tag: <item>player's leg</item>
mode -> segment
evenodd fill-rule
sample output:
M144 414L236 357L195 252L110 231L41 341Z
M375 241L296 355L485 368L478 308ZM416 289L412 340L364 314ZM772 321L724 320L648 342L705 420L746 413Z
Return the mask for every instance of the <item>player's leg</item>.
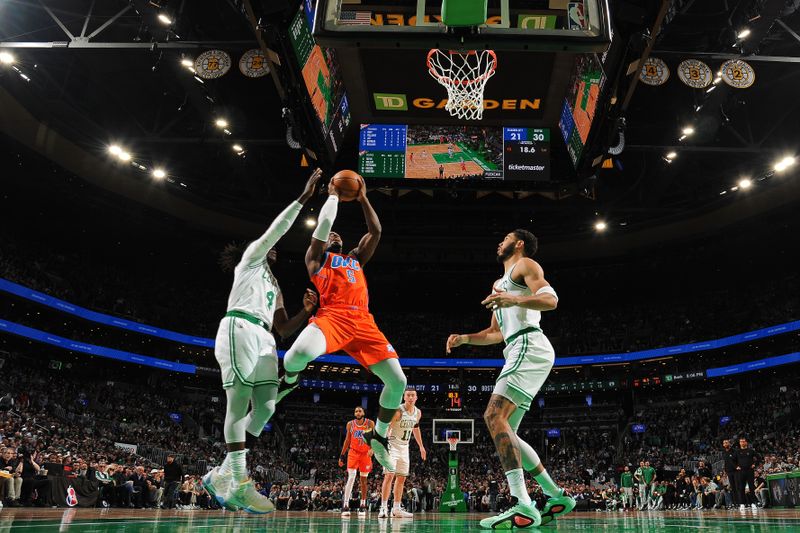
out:
M378 518L388 518L388 502L392 487L395 475L394 473L384 469L384 476L381 491L381 504Z
M276 402L279 402L299 385L299 375L307 366L311 362L326 352L327 344L325 335L316 324L309 324L303 330L287 352L284 358L284 364L285 374L280 381Z
M367 509L366 504L368 496L368 481L369 471L361 471L359 476L360 486L360 499L358 513L359 518L365 518ZM371 458L367 454L366 459L371 463Z
M402 398L407 384L407 379L396 357L391 357L368 366L369 370L383 382L384 387L379 397L379 410L374 431L364 432L365 439L372 449L379 463L390 471L395 471L395 466L389 455L387 435L391 420L402 402ZM386 343L384 349L390 344Z
M396 474L394 484L394 501L391 513L392 518L413 518L413 514L403 509L401 505L404 492L404 485L410 469L408 447L401 448L392 449L392 454L396 461Z
M357 474L357 469L353 461L358 454L352 452L348 454L348 461L347 478L342 498L342 508L341 515L344 517L350 517L350 502L352 498L352 493Z
M252 409L247 417L246 436L246 442L249 449L264 430L265 425L271 418L275 412L279 378L278 373L278 357L274 337L269 333L268 338L264 338L261 347L262 356L258 360L255 371L253 392L251 399Z

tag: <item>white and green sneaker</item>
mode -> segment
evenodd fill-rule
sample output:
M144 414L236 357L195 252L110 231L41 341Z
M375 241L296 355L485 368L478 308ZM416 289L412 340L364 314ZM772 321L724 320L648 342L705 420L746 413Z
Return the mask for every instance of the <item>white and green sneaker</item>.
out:
M238 507L229 503L224 496L228 493L232 479L231 472L223 473L219 467L215 467L202 478L202 483L207 492L222 506L228 510L233 511L237 511Z
M480 526L485 529L505 530L518 529L529 529L538 527L541 523L541 516L534 503L527 505L518 503L505 512L493 517L486 518L480 521Z
M236 506L247 512L254 514L266 514L274 511L275 507L271 500L261 494L256 490L254 482L250 479L237 483L232 480L230 489L225 498L226 502Z
M570 496L569 496L562 490L561 496L552 497L548 499L541 513L541 525L547 524L559 517L572 511L576 505L576 500Z

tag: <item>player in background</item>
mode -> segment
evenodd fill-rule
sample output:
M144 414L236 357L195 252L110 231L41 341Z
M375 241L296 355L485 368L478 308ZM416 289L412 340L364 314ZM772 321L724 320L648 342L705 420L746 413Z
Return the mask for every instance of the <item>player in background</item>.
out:
M463 344L488 345L505 342L504 356L506 361L497 380L484 416L505 473L511 495L517 498L517 504L499 515L481 520L481 527L492 529L534 528L570 511L575 507L575 500L564 493L551 478L534 449L517 435L522 418L529 409L533 399L545 382L554 363L554 350L539 326L542 311L554 310L558 302L557 294L545 279L541 266L532 259L538 248L537 238L528 230L518 229L506 235L497 250L497 260L504 265L504 275L492 285L492 293L481 303L493 311L490 326L478 333L450 335L446 343L446 353ZM540 513L530 498L525 484L524 471L531 472L549 499Z
M624 509L632 508L634 506L633 493L633 477L629 467L626 465L623 472L620 477L620 485L622 492L622 500Z
M409 153L410 163L413 163L414 161L414 153L413 151Z
M339 199L333 183L328 186L329 197L320 211L318 223L306 254L306 264L309 276L320 293L320 306L315 316L300 334L286 354L284 360L285 374L279 387L278 402L299 385L298 377L308 364L323 354L343 350L380 379L384 386L379 398L379 411L374 430L365 432L364 437L379 463L393 473L395 464L389 457L387 434L390 423L402 400L407 381L393 347L379 329L368 309L368 288L363 268L373 255L380 239L381 229L379 218L366 196L366 187L362 184L358 198L366 220L368 231L348 254L344 254L342 237L330 230L337 214Z
M368 477L372 469L372 459L373 451L364 439L363 433L374 429L374 422L366 418L364 410L361 406L355 408L354 413L355 418L346 424L346 435L339 461L339 467L347 466L348 477L344 488L341 516L346 517L350 516L349 504L352 497L352 492L357 472L360 472L360 505L358 511L359 518L366 517L366 501L368 494Z
M415 390L406 390L404 394L404 402L391 421L389 433L389 447L390 455L396 463L396 473L385 471L381 492L382 499L378 518L388 518L389 514L388 507L389 494L392 489L392 483L394 479L394 501L391 513L392 518L413 518L413 514L404 510L401 505L405 481L409 474L410 470L409 443L412 435L417 443L422 460L426 461L427 453L422 441L419 423L422 417L422 411L416 408L417 394Z
M450 159L452 159L454 150L454 148L452 144L448 144L448 155Z
M439 174L439 179L443 179L444 177L444 168L442 164L441 163L438 170Z
M227 402L224 429L227 453L221 466L213 469L203 479L203 483L210 494L229 509L241 508L252 513L267 513L275 510L272 501L257 492L253 481L247 476L246 453L248 444L259 437L266 423L274 413L278 386L278 360L275 340L271 332L273 326L284 339L291 335L308 319L317 302L316 294L308 289L304 297L302 310L290 319L283 306L283 296L269 265L276 260L275 244L289 230L305 203L312 196L322 173L317 168L308 180L300 197L279 214L262 236L248 245L234 270L234 279L227 306L228 311L220 322L215 343L215 356L220 367Z
M462 172L466 172L467 170L465 162L464 163L463 159L460 159L460 168Z
M637 498L637 507L639 510L643 510L647 501L647 486L644 480L643 471L645 467L645 462L640 460L640 465L634 472L633 477L637 484L638 491Z

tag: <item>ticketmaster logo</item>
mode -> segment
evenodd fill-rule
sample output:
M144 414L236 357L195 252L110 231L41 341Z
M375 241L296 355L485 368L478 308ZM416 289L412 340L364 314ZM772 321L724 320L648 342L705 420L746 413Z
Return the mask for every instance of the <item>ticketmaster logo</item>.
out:
M377 93L373 93L376 110L407 111L408 109L406 94Z
M538 165L527 165L513 164L509 164L508 167L509 170L530 171L540 171L544 170L544 166Z

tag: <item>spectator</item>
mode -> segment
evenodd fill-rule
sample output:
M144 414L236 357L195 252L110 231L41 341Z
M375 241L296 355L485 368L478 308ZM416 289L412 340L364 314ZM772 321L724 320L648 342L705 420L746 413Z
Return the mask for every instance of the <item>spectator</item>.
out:
M754 510L757 507L755 501L755 494L754 475L757 459L755 451L751 448L745 438L739 438L739 449L736 450L737 479L736 483L739 496L739 503L740 509L744 509L748 500L745 491L747 487L749 496L752 500L751 505Z
M179 463L175 461L175 455L169 454L163 467L164 471L164 483L165 505L167 509L171 509L175 507L175 503L180 485L184 475L182 467Z

